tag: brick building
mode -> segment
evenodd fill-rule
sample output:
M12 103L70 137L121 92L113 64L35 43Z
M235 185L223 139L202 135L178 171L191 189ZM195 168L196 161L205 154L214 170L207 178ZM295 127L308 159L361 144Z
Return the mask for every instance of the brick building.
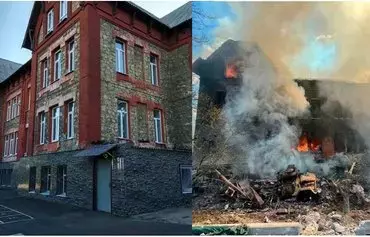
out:
M190 176L191 150L191 3L187 3L160 19L131 2L82 2L77 1L43 2L35 1L22 46L32 51L32 59L16 71L1 84L2 95L1 112L5 122L1 124L2 154L2 169L13 169L12 184L23 194L45 199L63 202L122 215L154 210L168 206L189 204L188 180ZM159 180L153 183L138 177L144 184L133 187L147 195L147 200L157 204L146 208L137 206L121 207L122 202L129 203L129 185L122 180L135 183L135 175L125 178L124 166L142 170L138 174L157 172L161 179L172 179L175 185ZM174 187L166 199L153 195L155 188L162 189L163 185Z

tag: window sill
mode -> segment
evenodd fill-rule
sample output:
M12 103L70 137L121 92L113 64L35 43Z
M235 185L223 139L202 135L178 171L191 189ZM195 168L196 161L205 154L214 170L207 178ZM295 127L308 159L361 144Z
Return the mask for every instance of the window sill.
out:
M48 191L46 192L39 193L44 196L49 196L50 195L50 191Z
M67 71L64 76L67 76L73 73L75 71L73 70L69 70L71 71Z
M35 194L37 192L33 191L29 191L29 194Z
M59 19L59 23L57 25L59 28L59 25L63 24L66 20L68 17L68 15L63 16L65 17Z
M63 198L67 197L66 194L67 193L65 193L56 195L58 197L62 197Z
M53 33L53 29L49 31L48 30L45 36L45 38L52 34Z

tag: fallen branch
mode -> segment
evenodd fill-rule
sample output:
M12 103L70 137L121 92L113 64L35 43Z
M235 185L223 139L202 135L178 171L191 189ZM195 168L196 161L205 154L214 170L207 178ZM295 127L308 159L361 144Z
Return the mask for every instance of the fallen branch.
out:
M246 186L242 187L248 192L246 192L242 189L239 187L238 187L231 182L216 169L215 171L223 182L227 185L233 190L238 191L242 196L251 200L252 201L256 202L259 206L259 207L263 206L264 202L257 192L253 189L250 185L244 184Z

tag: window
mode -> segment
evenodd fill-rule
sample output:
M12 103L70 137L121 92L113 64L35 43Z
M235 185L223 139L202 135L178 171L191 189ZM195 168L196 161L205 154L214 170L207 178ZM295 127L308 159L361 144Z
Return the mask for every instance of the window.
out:
M57 181L56 194L62 196L66 196L67 180L67 167L66 165L62 165L57 167Z
M4 151L4 156L8 156L9 154L9 136L7 135L5 136Z
M118 135L119 138L126 138L130 137L128 135L128 106L127 102L120 100L118 100L117 109Z
M162 132L161 115L161 111L159 110L154 110L154 118L155 134L155 141L158 143L162 143Z
M43 85L42 83L43 88L44 88L48 86L49 86L49 68L48 70L49 64L49 60L46 58L43 62Z
M55 53L54 70L54 80L59 80L61 77L61 51L59 50Z
M48 195L50 194L51 184L51 170L50 166L42 166L41 169L41 185L40 190L42 194Z
M180 175L182 191L183 194L191 194L192 192L192 176L191 171L192 173L192 167L190 166L180 166Z
M18 147L18 132L13 133L16 135L14 135L15 137L15 141L14 150L14 154L17 155Z
M69 102L67 106L68 107L67 122L67 138L69 139L74 137L74 102Z
M74 40L71 40L68 44L68 71L70 72L74 71L75 67L74 49Z
M53 27L54 23L53 22L54 18L54 14L53 9L49 11L47 15L47 33L49 33L53 31Z
M124 43L116 41L116 71L122 73L126 74L126 58L125 51L126 46Z
M41 112L39 115L40 121L40 144L45 144L46 140L46 117L45 112Z
M36 184L36 167L30 167L29 182L29 192L35 192Z
M17 109L17 98L15 97L11 100L12 102L11 115L11 119L15 118L16 117Z
M15 142L14 133L12 133L8 136L10 137L9 140L9 145L10 143L9 148L9 155L14 155L14 150Z
M7 120L8 122L11 118L11 103L9 100L7 103Z
M59 140L59 123L60 115L59 117L60 109L59 107L54 107L52 110L52 142L55 142Z
M61 21L66 18L67 18L67 1L60 1L60 21Z
M117 160L116 165L117 163L117 170L123 170L124 168L124 158L120 157L118 157Z
M16 116L19 116L20 112L20 107L21 99L19 94L16 98Z
M158 75L157 56L156 56L152 54L150 56L150 69L151 81L153 85L158 85Z

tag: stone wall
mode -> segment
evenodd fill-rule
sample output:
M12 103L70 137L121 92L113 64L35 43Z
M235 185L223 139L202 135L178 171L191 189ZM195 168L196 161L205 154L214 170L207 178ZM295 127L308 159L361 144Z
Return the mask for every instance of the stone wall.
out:
M69 152L61 152L50 154L44 154L20 159L20 161L13 163L12 184L18 191L22 195L45 200L69 204L89 209L92 209L93 205L92 203L93 199L93 159L85 157L73 157L78 151L71 151ZM67 165L67 186L66 197L56 196L57 165ZM41 167L43 166L51 166L51 188L50 195L44 195L40 194L40 189ZM32 167L36 167L36 188L35 193L29 193L29 182L30 168Z
M167 55L166 64L168 65L169 81L164 85L163 92L165 100L164 104L167 112L168 134L171 143L174 144L174 147L180 149L191 149L191 145L192 139L191 140L192 122L192 105L191 107L192 100L191 69L189 66L190 51L191 49L188 45L184 45L172 51Z
M191 165L191 152L163 150L161 149L135 148L124 145L120 145L115 152L115 156L124 160L123 162L124 166L123 170L118 170L116 165L113 166L112 179L112 213L116 215L127 216L148 212L151 212L166 208L177 207L191 207L191 194L182 194L180 175L180 165Z
M141 126L142 122L138 122L142 117L137 105L153 103L160 105L162 104L163 96L161 92L163 86L168 79L167 66L163 63L166 61L167 53L166 51L133 35L126 31L104 20L101 20L101 30L100 34L101 52L101 119L102 123L101 128L102 140L116 142L117 134L117 97L128 101L129 107L130 133L129 137L135 143L146 136L152 144L155 140L153 113L152 109L148 107L146 111L147 126ZM115 39L120 39L126 41L127 58L127 75L116 72L115 59ZM149 56L151 52L159 56L159 68L160 82L159 86L152 86L149 73L150 60ZM166 118L164 118L164 134L166 138Z
M79 135L78 131L79 117L79 78L80 74L79 70L80 66L80 29L79 22L70 27L58 40L54 42L43 52L39 54L38 61L36 99L35 127L34 134L35 148L34 150L35 154L39 154L58 151L74 150L78 148ZM58 48L59 46L61 50L61 66L62 76L59 80L52 83L46 88L42 88L42 79L41 62L47 57L54 57L54 49ZM56 105L61 106L60 121L60 137L57 145L57 149L50 150L48 146L51 143L50 132L49 128L51 124L49 111L51 107ZM72 99L75 103L74 112L74 139L67 139L65 124L63 123L65 114L64 113L64 106L65 102ZM75 56L75 70L72 72L68 72L66 66L67 41L73 37L74 38ZM46 122L47 126L46 133L47 140L45 145L40 145L39 142L39 112L43 111L47 113ZM50 62L49 70L50 78L51 82L54 78L51 68L54 66Z

